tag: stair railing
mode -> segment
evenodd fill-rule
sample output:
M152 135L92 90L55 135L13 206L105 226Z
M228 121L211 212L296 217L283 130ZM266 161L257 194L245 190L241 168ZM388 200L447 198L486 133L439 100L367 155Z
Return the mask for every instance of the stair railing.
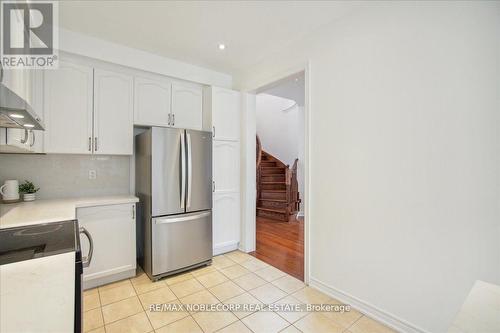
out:
M256 135L256 199L259 200L261 192L260 186L261 178L261 171L262 151L262 147L260 139L258 135Z
M298 186L297 173L298 159L295 159L292 169L287 165L285 176L286 190L286 199L288 204L287 207L287 214L291 214L299 210L300 199L299 198Z

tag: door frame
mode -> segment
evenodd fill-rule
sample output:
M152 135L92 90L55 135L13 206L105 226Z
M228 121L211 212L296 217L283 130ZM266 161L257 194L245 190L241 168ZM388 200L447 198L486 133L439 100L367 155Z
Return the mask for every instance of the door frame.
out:
M299 73L304 72L305 85L304 90L305 97L304 108L304 154L305 158L304 165L304 191L303 195L304 201L304 282L309 285L310 277L310 231L312 220L310 214L310 203L311 199L310 184L310 155L311 133L310 128L311 110L310 81L311 77L310 60L290 68L273 74L266 79L243 90L241 126L242 128L242 166L248 158L252 163L248 162L247 167L243 167L242 180L242 220L240 249L245 252L251 252L256 250L256 205L255 184L248 184L249 181L255 183L256 166L255 162L256 113L255 98L252 102L251 94L255 94L260 90Z

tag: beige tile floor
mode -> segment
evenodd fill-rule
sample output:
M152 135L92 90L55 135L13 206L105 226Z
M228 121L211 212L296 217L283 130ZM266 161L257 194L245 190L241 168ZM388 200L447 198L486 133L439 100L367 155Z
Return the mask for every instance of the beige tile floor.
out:
M354 310L342 313L335 312L319 313L295 312L272 312L268 311L248 312L150 312L148 307L152 304L172 303L177 304L245 304L276 303L280 304L319 303L339 304L341 303L316 290L306 286L302 282L283 272L243 252L237 251L214 257L212 265L152 283L140 268L136 277L90 290L84 291L84 331L96 333L125 332L143 333L192 332L220 332L233 333L246 332L263 333L286 332L305 332L320 333L324 332L369 333L394 333L394 331Z

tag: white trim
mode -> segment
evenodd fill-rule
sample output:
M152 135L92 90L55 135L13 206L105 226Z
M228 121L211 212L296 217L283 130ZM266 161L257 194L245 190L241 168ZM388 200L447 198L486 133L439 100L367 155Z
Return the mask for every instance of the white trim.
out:
M353 296L346 292L340 290L311 276L310 279L310 286L324 293L333 298L350 305L355 309L380 322L394 329L399 332L406 333L429 333L429 332L412 324L397 316L381 309L367 302Z
M231 88L232 84L232 76L228 74L219 72L161 56L147 52L86 35L61 28L59 30L59 49L63 51L104 61L128 67L181 79L208 85L213 85L226 88Z
M213 254L214 256L225 253L233 251L238 249L239 242L237 241L231 241L222 243L216 244L214 244L213 249Z
M256 95L248 93L242 93L241 116L241 131L240 154L242 163L240 163L241 209L241 237L240 250L247 253L256 250L256 192L256 181L255 162L256 158L255 143L255 125L256 121L255 112Z
M304 157L305 161L304 166L304 192L303 196L304 200L303 208L304 220L304 281L306 284L310 284L311 272L310 265L311 261L310 254L310 234L311 226L310 211L311 193L310 189L311 165L310 151L311 137L310 123L311 115L311 98L310 91L311 93L310 84L311 70L310 61L308 60L304 67L304 98L305 96L304 105Z

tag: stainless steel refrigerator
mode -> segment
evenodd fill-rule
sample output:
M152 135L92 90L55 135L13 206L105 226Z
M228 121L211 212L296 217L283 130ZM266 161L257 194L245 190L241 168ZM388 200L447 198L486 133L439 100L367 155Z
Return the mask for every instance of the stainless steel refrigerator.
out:
M212 257L212 132L158 127L153 127L136 136L135 146L136 174L136 193L140 200L138 219L138 250L139 263L150 278L154 280L172 274L210 263Z

